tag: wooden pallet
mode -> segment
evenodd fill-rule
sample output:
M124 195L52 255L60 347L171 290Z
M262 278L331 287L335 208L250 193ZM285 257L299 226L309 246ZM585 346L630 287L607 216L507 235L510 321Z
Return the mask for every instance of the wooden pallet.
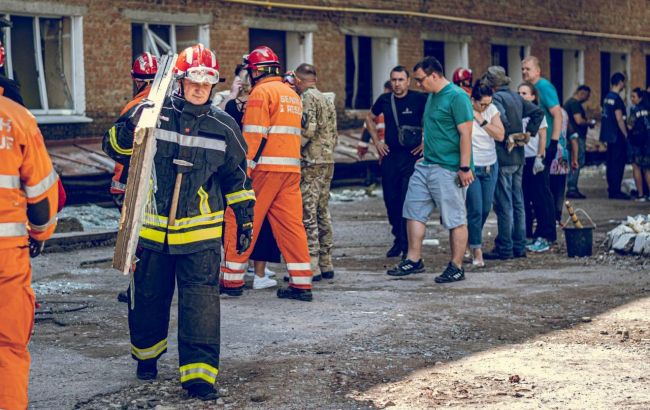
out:
M113 267L126 275L130 272L131 267L135 261L135 253L145 208L149 196L155 187L152 187L153 162L156 150L156 141L154 132L162 106L166 97L170 94L173 76L173 68L176 62L177 54L163 56L159 63L159 69L147 98L153 103L152 107L143 110L134 134L133 152L131 157L123 207L118 232L113 260Z

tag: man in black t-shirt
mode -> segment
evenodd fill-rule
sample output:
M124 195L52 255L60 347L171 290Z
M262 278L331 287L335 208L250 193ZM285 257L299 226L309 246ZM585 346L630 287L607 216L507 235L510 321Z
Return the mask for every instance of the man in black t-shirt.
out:
M585 85L580 85L571 97L564 103L564 108L568 115L569 121L569 134L577 133L579 138L572 141L572 145L577 143L577 159L572 154L572 166L569 172L566 197L576 199L582 199L587 198L578 190L578 181L580 173L580 168L584 166L586 149L586 139L588 128L595 125L595 120L587 120L585 111L583 104L590 98L591 88Z
M625 123L625 117L626 109L625 104L620 96L620 92L625 88L625 77L623 73L618 72L613 74L610 81L611 85L611 89L606 95L603 100L603 107L601 120L600 141L607 143L606 172L608 187L608 195L610 199L621 199L626 200L631 198L626 194L621 191L621 185L624 173L624 170L627 159L627 127Z
M408 241L406 231L406 222L402 216L402 210L409 182L416 160L422 156L422 144L414 149L405 147L400 144L396 122L391 103L391 96L394 96L396 110L400 126L411 126L422 127L422 120L428 95L417 91L409 90L410 77L408 71L402 66L396 66L390 73L392 92L382 94L374 103L366 119L366 126L382 160L381 167L382 184L384 200L394 240L394 244L387 253L387 257L404 256L408 249ZM385 140L379 140L375 120L380 114L384 114L385 128Z

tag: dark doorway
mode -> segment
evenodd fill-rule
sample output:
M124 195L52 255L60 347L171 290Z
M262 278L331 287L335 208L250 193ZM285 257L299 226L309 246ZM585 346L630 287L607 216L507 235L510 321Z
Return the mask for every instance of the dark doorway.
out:
M445 46L444 42L440 41L433 41L425 40L423 44L423 53L424 57L430 56L436 58L440 62L443 67L443 72L445 72Z
M346 108L359 109L367 109L371 107L373 102L372 97L372 41L370 37L356 36L346 36L345 43L346 59L345 63L346 75ZM357 47L354 46L357 41Z
M278 30L252 29L249 29L249 50L252 50L257 47L262 46L266 46L270 48L278 55L281 66L281 71L284 72L286 65L286 32Z
M497 45L493 44L491 47L491 61L492 61L491 65L497 65L503 67L507 73L509 73L508 60L508 47L504 45Z

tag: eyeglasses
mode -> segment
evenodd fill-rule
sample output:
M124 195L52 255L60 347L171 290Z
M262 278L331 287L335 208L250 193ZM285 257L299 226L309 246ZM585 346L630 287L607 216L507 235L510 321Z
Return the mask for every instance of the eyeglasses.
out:
M419 78L418 77L414 77L415 82L418 84L419 84L423 83L426 79L426 78L430 76L432 74L428 74L423 77Z
M216 69L205 67L190 67L186 72L186 78L192 82L199 83L208 83L214 85L219 82L219 73Z

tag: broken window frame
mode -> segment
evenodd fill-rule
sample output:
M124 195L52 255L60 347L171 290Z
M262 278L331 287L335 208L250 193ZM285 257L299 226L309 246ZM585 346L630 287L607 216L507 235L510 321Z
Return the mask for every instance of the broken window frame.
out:
M32 19L32 32L34 40L34 56L36 64L36 72L37 78L33 79L38 85L41 108L33 108L27 107L36 118L38 123L87 122L91 120L85 117L85 82L83 68L83 16L67 15L51 15L47 14L41 15L17 13L7 13L2 16L10 21L12 16L30 18ZM70 25L70 60L65 62L70 66L71 75L67 86L72 102L72 108L49 108L50 104L48 99L47 80L45 76L40 19L69 19ZM12 28L4 26L3 31L5 54L5 73L8 78L14 79L12 51ZM50 79L51 82L57 79Z
M143 39L142 50L148 52L158 57L166 54L183 51L178 49L177 38L177 27L196 27L197 31L197 37L196 42L202 43L205 47L209 48L209 24L198 24L194 25L170 23L161 23L149 21L140 21L134 20L131 25L142 25L142 41ZM169 42L167 42L149 28L150 25L163 26L169 27Z

